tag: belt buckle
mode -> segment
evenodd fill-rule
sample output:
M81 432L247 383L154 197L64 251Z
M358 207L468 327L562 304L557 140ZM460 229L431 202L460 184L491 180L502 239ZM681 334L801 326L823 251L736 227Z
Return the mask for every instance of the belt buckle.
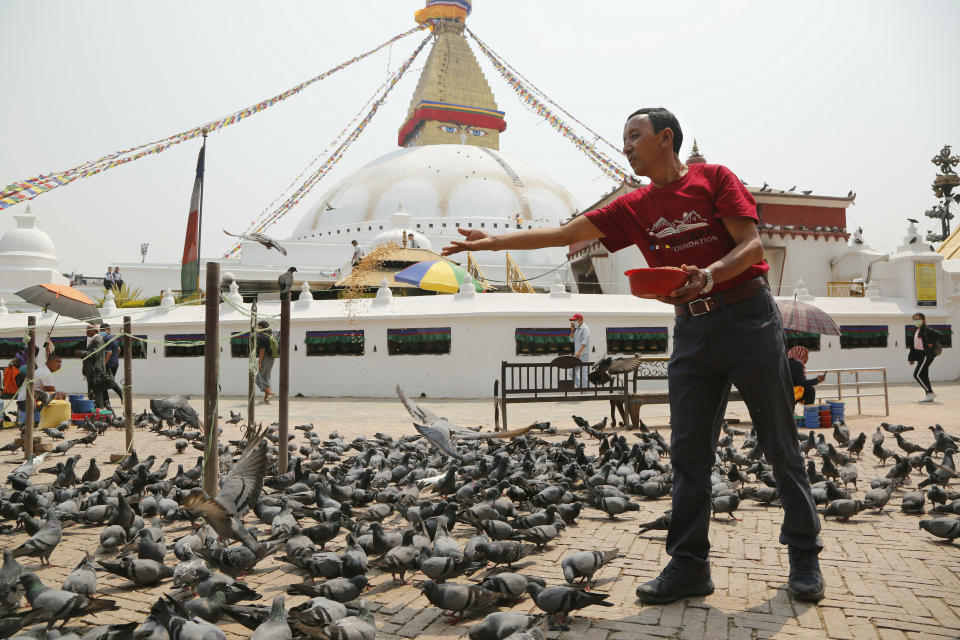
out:
M687 305L690 315L694 317L698 317L710 312L717 308L719 304L716 298L712 297L708 297L692 301ZM698 311L697 309L703 309Z

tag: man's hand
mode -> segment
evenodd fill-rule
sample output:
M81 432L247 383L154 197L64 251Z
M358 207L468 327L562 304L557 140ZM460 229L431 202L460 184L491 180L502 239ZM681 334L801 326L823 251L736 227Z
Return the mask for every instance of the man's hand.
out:
M908 361L908 365L912 366L913 365L916 363L913 361Z
M821 374L817 376L817 378L819 382L823 382L826 378L826 373L821 373Z
M681 268L689 274L687 282L681 287L672 291L669 295L656 297L657 300L670 304L677 305L684 304L700 297L700 292L705 285L707 280L706 276L702 270L694 265L682 265Z
M468 229L458 228L457 230L461 235L465 236L465 240L451 240L450 244L442 248L441 256L448 256L463 251L493 250L493 237L484 231L475 229Z

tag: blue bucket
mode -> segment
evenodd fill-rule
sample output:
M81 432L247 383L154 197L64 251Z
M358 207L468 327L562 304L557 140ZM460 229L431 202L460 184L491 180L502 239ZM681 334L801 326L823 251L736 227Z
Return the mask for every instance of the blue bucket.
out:
M74 413L82 414L93 413L94 409L94 401L84 398L73 401L71 397L71 406Z
M80 413L77 409L77 402L87 399L86 395L80 394L69 394L68 398L71 405L71 410L75 413Z

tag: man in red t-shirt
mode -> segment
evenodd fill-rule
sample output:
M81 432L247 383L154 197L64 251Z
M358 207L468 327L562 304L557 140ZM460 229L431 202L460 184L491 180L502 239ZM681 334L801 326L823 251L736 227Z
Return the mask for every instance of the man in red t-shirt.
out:
M457 229L466 237L443 248L443 256L466 250L537 249L599 239L611 252L636 244L651 267L676 265L689 273L685 284L659 300L675 306L674 346L668 369L671 417L671 459L673 470L673 510L665 549L673 557L658 577L639 586L636 593L643 602L667 603L684 597L711 594L715 588L710 576L708 531L711 506L711 470L731 384L735 384L748 407L760 446L772 467L784 513L780 542L788 546L790 565L788 592L798 599L817 601L824 597L824 583L817 556L822 548L819 520L797 442L793 413L792 381L786 359L780 315L763 276L768 270L757 228L756 202L727 167L704 164L685 165L678 157L683 135L676 117L664 108L640 109L629 116L624 128L624 153L636 175L649 177L651 184L624 195L603 208L583 214L561 227L535 229L494 236L480 230Z

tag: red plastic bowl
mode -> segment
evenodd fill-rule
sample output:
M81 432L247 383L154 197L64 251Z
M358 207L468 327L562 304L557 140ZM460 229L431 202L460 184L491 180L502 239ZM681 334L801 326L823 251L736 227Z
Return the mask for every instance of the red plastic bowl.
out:
M640 297L665 296L686 283L689 274L680 268L672 267L660 267L656 268L642 268L629 270L624 273L628 278L632 295Z

